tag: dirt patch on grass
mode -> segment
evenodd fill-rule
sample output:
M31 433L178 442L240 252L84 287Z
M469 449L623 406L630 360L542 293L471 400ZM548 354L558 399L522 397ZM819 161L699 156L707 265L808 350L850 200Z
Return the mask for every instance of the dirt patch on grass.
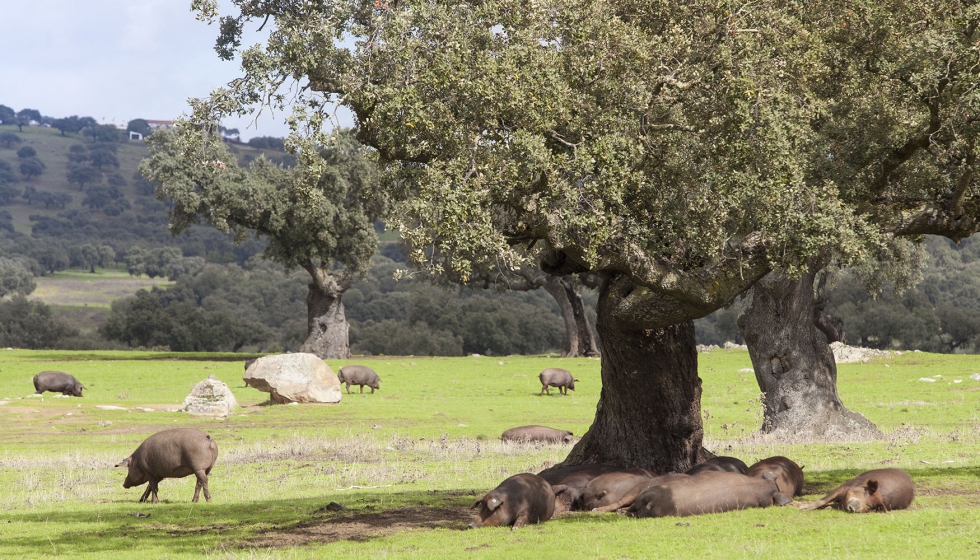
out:
M244 542L239 545L245 548L275 548L300 546L313 542L332 542L342 540L362 541L403 531L418 530L430 530L438 528L463 530L472 519L472 511L466 506L443 506L435 507L411 506L375 513L366 513L342 514L334 518L321 520L315 519L323 513L314 513L314 519L287 527L274 529L263 532L259 537Z

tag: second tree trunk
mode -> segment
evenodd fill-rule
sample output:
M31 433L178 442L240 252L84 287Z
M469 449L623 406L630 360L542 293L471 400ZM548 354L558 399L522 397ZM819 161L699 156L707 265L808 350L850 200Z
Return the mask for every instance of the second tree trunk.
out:
M764 394L764 416L761 430L765 433L776 433L805 440L868 439L881 436L876 426L860 414L847 410L837 393L837 372L834 356L825 336L817 329L814 293L814 279L821 265L813 264L801 278L792 279L779 272L772 272L759 281L748 291L737 323L747 344L759 387Z

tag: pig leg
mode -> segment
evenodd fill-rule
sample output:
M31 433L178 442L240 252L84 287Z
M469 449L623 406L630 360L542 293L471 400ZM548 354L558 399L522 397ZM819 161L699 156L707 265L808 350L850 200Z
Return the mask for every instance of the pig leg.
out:
M361 394L363 394L363 385L359 385L359 389Z
M201 490L203 489L206 501L211 502L211 497L208 486L208 477L204 470L197 470L195 474L197 481L194 494L192 501L198 503Z
M149 486L152 494L152 498L151 503L159 503L158 492L158 486L159 480L150 480Z
M805 503L799 506L799 509L804 510L813 510L825 507L830 504L842 498L846 494L846 490L844 487L840 487L822 499L812 502Z
M593 508L592 512L612 512L624 507L628 507L634 503L639 492L635 492L624 496L621 500L604 506Z
M371 389L371 394L374 394L375 389L372 386Z
M513 525L513 529L518 529L523 527L529 524L530 519L528 513L523 513L517 517Z
M139 504L147 501L151 492L151 487L149 484L139 500Z

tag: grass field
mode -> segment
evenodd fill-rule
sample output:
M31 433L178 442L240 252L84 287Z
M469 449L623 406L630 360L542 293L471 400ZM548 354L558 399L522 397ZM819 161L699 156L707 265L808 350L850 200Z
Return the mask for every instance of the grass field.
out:
M637 520L611 514L575 513L517 531L501 528L464 531L473 501L511 474L539 470L564 458L569 447L502 444L498 434L510 427L538 422L582 434L591 423L600 389L598 360L538 357L384 358L360 359L383 377L380 393L346 395L339 405L268 406L266 396L241 383L243 355L0 350L0 557L159 558L498 558L787 558L904 558L914 556L966 558L980 556L980 383L968 377L980 369L978 357L913 353L839 367L839 389L845 404L877 423L887 434L877 442L804 444L749 439L760 418L757 390L747 352L719 350L699 357L708 448L750 462L778 453L805 465L807 499L814 499L861 471L889 466L907 469L917 484L917 497L910 510L857 516L834 511L805 512L786 507L693 517ZM193 477L161 483L161 504L138 504L143 488L122 489L124 470L112 467L152 433L173 426L195 426L207 431L219 444L219 457L210 479L213 502L192 504ZM212 374L229 384L243 408L226 419L198 418L175 411L194 383ZM44 369L67 370L86 384L85 398L32 397L31 376ZM555 366L569 368L580 381L570 396L539 396L538 371ZM327 361L335 371L346 362Z

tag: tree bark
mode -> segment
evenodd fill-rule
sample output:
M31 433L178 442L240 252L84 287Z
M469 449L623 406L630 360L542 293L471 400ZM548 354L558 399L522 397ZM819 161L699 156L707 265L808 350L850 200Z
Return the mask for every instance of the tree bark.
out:
M630 304L626 299L636 287L625 275L605 279L600 287L597 327L603 350L601 370L602 387L594 423L560 466L597 463L646 468L658 473L682 472L713 456L702 447L703 433L700 404L701 382L697 372L697 351L692 321L655 328L624 328L619 316Z
M354 275L349 268L333 274L318 263L309 261L301 264L310 274L313 280L310 284L306 302L308 311L308 337L298 351L312 353L323 359L346 359L350 357L349 338L349 329L341 296L353 285Z
M814 292L814 279L824 263L813 259L807 272L800 279L790 279L780 272L772 272L757 282L747 291L738 324L749 350L758 383L764 395L763 433L779 434L798 440L869 439L881 436L876 426L861 415L847 409L838 396L836 384L837 371L833 353L825 337L818 331Z
M348 333L349 329L342 300L342 293L329 293L318 286L316 282L310 282L306 301L308 310L308 338L299 349L300 352L312 353L323 359L346 359L350 357L350 353Z

